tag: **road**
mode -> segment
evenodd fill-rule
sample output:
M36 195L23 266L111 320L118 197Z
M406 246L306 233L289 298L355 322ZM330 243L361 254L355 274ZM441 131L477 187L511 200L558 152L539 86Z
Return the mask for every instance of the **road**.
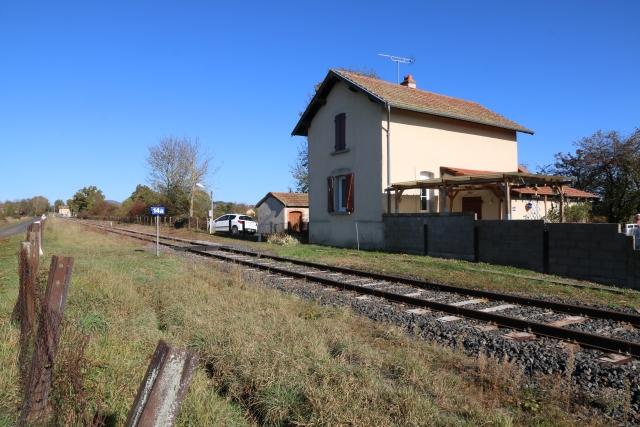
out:
M17 234L25 233L29 225L34 222L40 220L40 217L35 217L28 221L13 225L2 228L0 228L0 238L10 237Z

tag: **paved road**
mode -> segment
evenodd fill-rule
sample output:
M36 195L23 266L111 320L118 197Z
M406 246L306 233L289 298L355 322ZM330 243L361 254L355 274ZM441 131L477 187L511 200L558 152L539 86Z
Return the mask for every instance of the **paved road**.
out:
M35 217L30 220L26 222L5 227L0 229L0 238L9 237L18 234L25 233L29 225L34 222L40 220L40 217Z

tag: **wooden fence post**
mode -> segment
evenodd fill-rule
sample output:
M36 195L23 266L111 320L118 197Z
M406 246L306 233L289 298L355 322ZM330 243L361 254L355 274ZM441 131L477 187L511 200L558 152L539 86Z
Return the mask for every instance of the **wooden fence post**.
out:
M44 300L42 304L35 345L32 361L25 389L25 394L21 411L19 423L23 425L34 421L44 414L48 399L62 325L62 321L73 265L73 258L67 257L53 256L49 272L49 276Z

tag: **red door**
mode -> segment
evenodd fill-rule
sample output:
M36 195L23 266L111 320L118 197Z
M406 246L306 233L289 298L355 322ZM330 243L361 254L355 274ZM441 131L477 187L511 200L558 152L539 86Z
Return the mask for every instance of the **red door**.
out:
M476 213L476 219L481 220L482 218L482 197L462 197L462 212L472 212Z

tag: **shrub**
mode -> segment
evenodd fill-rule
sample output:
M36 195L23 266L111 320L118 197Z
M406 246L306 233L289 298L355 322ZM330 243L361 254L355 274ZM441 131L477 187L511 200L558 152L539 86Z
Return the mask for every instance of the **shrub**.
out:
M182 228L188 225L189 221L189 216L187 215L180 215L175 218L174 225L175 228Z
M296 246L299 242L297 239L290 235L283 233L279 233L277 234L273 234L268 237L267 242L271 244L275 244L285 246Z

